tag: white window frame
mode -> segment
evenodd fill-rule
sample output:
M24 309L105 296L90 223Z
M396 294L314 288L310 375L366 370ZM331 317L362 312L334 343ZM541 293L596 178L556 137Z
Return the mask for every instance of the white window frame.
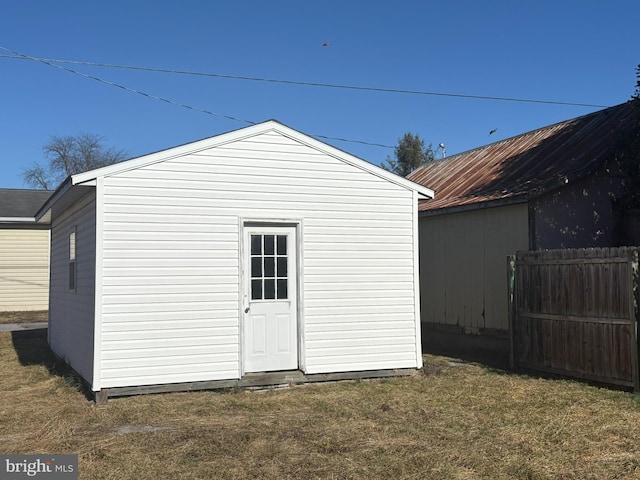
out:
M68 286L69 292L75 293L77 290L77 229L75 226L69 231L68 238Z

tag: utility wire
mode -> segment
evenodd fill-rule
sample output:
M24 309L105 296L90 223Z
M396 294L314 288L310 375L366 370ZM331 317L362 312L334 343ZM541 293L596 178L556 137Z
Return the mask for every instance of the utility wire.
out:
M13 53L13 56L3 55L0 54L0 57L21 59L34 61L74 74L114 87L155 100L161 101L171 105L214 116L252 125L259 123L253 121L213 112L177 102L119 84L91 75L58 65L51 63L57 60L32 57L28 55L0 46L0 49ZM356 143L371 146L393 149L395 147L387 145L363 141L320 135L312 135L312 137L328 140L334 140L343 142ZM78 63L82 64L82 62L66 62L69 63Z
M251 124L255 124L257 122L250 121L227 115L217 113L191 106L186 104L175 102L171 100L141 91L94 76L55 64L48 60L37 58L0 46L0 49L11 52L23 59L39 62L49 66L55 68L74 74L117 88L149 98L167 103L172 105L215 116L235 121Z
M137 66L92 62L70 60L29 57L21 54L15 55L0 55L0 58L26 59L46 63L50 62L100 67L124 69L185 75L210 77L259 82L277 83L293 85L342 89L388 93L433 96L451 97L486 100L544 104L598 108L607 108L607 105L544 100L478 95L462 94L386 88L311 82L244 76L180 70ZM8 49L3 49L15 53Z

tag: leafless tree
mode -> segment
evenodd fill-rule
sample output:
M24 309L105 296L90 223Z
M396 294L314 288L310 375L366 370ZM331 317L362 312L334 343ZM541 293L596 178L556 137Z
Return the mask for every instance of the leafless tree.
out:
M126 151L103 147L104 138L99 135L84 133L75 136L51 136L48 142L43 147L46 164L34 162L32 166L23 171L23 178L26 184L38 189L54 189L67 177L74 174L106 166L124 160L127 155Z

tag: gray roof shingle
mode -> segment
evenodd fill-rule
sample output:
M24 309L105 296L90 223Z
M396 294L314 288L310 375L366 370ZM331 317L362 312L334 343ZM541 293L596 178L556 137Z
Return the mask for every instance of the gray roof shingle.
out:
M53 192L48 190L7 189L0 189L0 218L13 218L34 217L39 208L42 206Z

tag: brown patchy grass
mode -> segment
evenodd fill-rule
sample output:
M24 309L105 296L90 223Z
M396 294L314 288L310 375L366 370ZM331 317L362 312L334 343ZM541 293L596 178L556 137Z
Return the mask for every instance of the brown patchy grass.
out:
M638 395L570 381L538 378L499 371L442 357L425 356L425 371L412 377L298 386L285 390L176 393L113 399L104 407L95 407L79 389L72 376L56 362L46 346L44 330L0 334L0 452L8 454L51 453L78 453L81 479L141 479L174 478L197 479L300 478L515 479L617 479L640 478L640 403Z
M0 324L19 323L23 323L46 322L48 319L48 310L42 311L24 311L4 312L0 312Z

